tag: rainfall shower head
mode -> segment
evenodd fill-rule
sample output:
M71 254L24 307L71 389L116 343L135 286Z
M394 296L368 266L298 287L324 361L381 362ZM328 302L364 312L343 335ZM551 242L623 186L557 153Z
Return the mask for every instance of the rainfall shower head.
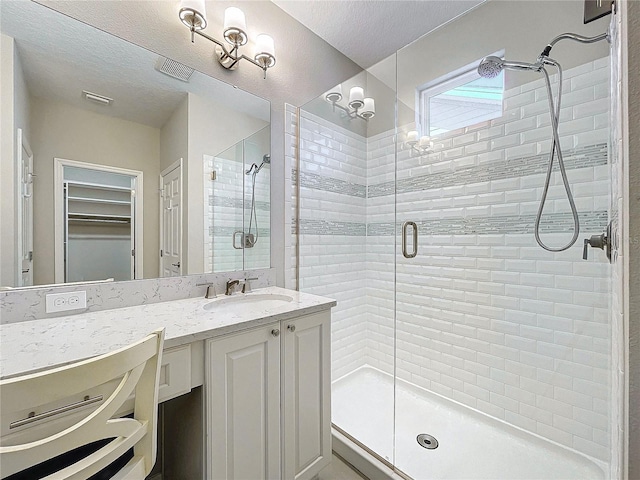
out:
M508 62L496 56L486 56L480 63L477 70L480 76L486 78L494 78L498 76L503 69L520 70L539 71L541 67L541 64L532 64L520 62Z

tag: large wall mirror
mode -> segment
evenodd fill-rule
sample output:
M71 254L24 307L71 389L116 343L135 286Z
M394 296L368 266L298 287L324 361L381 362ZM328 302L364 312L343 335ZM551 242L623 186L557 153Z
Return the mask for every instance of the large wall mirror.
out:
M0 5L2 52L0 206L0 286L14 287L110 279L124 280L270 267L270 102L30 1L3 1Z

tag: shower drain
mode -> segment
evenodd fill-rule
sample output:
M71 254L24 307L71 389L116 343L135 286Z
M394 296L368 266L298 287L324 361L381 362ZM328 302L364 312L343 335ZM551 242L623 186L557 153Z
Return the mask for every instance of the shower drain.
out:
M418 444L424 448L429 449L435 449L439 446L437 439L434 437L428 434L421 434L417 436L417 440Z

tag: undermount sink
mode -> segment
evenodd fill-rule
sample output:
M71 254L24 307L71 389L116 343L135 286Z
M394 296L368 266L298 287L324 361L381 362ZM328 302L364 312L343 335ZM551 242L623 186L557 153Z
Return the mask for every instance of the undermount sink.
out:
M292 301L294 299L290 296L281 294L261 293L249 293L247 294L237 294L216 299L206 304L203 308L210 311L229 310L245 307L249 307L253 309L271 309L283 305Z

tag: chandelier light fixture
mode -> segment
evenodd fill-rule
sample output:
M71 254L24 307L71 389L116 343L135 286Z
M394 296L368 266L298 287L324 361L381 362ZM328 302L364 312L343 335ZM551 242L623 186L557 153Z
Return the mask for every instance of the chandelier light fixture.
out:
M375 115L375 102L373 98L364 96L364 89L359 86L355 86L350 89L349 96L349 100L347 106L339 103L342 99L342 84L338 85L325 94L325 100L332 104L334 110L339 109L350 119L359 118L367 121Z
M216 44L215 50L218 61L225 69L232 70L236 69L240 61L244 59L262 69L264 74L263 78L266 78L267 70L276 64L274 42L272 37L266 34L258 34L255 40L256 52L253 59L239 52L240 47L246 44L248 40L246 29L246 21L244 13L238 7L230 7L225 10L223 36L226 44L204 33L207 23L205 0L182 0L179 12L179 17L182 23L191 30L191 41L194 42L196 34Z
M419 136L419 133L416 131L408 131L406 137L405 144L410 150L410 155L417 154L421 156L432 152L433 148L433 143L429 136Z

